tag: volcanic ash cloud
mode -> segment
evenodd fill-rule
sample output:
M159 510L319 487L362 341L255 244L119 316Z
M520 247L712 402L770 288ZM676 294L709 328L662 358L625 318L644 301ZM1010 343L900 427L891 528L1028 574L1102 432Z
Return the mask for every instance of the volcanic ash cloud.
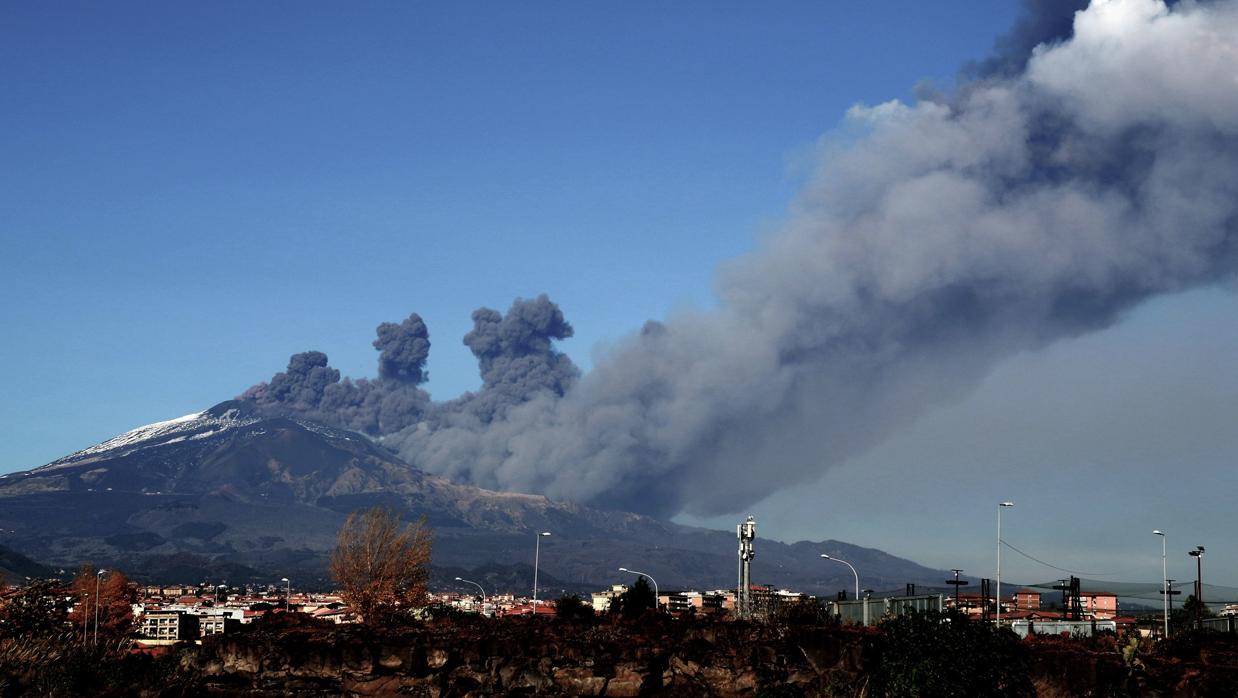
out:
M468 343L483 365L484 389L445 404L406 399L416 415L377 430L408 459L421 467L476 484L659 514L732 512L777 490L814 480L828 467L871 446L935 405L961 398L1004 356L1107 327L1150 296L1224 280L1238 263L1238 2L1167 5L1153 0L1107 0L1074 15L1073 36L1037 47L1027 58L981 68L951 96L851 108L843 128L822 140L819 168L794 206L784 231L754 253L725 265L718 278L719 311L673 317L629 337L582 377L551 342L571 335L570 327L548 299L500 313L478 311ZM424 355L416 348L391 354L417 380ZM303 391L328 391L313 356Z

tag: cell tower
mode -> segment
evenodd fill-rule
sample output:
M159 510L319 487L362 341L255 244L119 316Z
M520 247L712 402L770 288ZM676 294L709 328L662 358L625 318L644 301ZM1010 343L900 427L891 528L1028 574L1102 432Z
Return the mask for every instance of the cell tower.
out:
M754 556L755 522L753 516L748 516L744 522L737 525L737 537L739 541L738 560L738 585L736 601L737 613L740 618L749 618L751 613L751 586L750 565Z

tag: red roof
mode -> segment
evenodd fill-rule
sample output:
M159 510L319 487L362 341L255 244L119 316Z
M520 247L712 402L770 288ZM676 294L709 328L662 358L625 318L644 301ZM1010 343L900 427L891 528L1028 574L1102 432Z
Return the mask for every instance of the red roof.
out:
M553 603L543 603L535 606L530 604L525 604L515 605L503 611L503 615L531 615L535 614L546 615L551 615L555 614L555 608Z
M1057 620L1063 619L1066 616L1061 612L1046 610L1033 610L1025 610L1003 613L1003 618L1023 619L1038 620L1036 619Z

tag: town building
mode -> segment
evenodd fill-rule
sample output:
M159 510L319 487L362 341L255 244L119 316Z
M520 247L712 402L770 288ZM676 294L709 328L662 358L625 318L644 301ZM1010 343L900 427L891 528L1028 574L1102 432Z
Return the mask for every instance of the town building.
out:
M1034 589L1024 589L1015 593L1015 610L1039 610L1041 607L1041 592Z
M1112 619L1118 615L1118 602L1116 594L1109 592L1080 592L1079 599L1085 617L1092 617L1100 619Z
M142 618L141 631L144 639L166 642L190 641L197 640L200 634L200 620L198 616L181 611L165 610L153 610L146 613Z
M608 611L613 600L620 596L628 590L627 584L613 584L609 590L598 592L593 592L591 595L593 608L595 613L604 613Z

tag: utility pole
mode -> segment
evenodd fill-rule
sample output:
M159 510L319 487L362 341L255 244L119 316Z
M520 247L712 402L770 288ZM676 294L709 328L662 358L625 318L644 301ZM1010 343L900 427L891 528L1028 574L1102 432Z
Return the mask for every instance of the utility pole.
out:
M1069 597L1070 585L1068 579L1060 579L1060 584L1053 586L1052 589L1061 591L1061 600L1062 618L1065 619L1069 611Z
M954 580L946 580L946 584L954 586L955 590L955 610L961 612L961 595L960 597L961 586L967 585L970 583L964 580L960 580L960 575L963 570L959 569L952 569L954 576Z

